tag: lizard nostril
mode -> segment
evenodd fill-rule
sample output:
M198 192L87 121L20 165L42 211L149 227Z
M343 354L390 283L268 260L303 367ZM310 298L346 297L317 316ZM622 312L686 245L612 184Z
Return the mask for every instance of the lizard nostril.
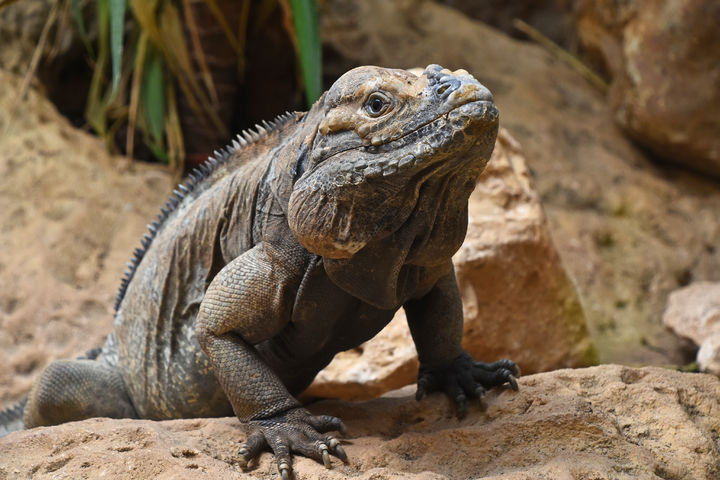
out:
M436 92L441 98L445 99L453 92L458 89L461 85L461 81L455 78L444 78L442 82L436 87Z

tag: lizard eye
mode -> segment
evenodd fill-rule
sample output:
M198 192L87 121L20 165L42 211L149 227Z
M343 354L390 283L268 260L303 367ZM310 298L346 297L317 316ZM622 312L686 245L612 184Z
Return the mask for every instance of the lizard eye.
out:
M390 106L390 100L383 94L379 92L375 92L370 95L366 102L364 107L370 116L374 117L378 117L386 112Z

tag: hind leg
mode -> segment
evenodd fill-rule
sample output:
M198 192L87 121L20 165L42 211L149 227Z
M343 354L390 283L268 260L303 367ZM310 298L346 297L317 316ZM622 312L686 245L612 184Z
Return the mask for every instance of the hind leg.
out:
M124 382L118 369L98 361L90 360L62 360L51 363L44 371L31 390L24 414L24 428L52 425L94 417L127 418L137 418L137 414L131 402Z

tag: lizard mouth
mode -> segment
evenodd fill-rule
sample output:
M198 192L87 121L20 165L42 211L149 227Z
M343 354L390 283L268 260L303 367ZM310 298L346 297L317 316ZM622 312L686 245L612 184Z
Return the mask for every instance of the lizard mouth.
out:
M494 134L499 115L494 102L486 100L478 100L462 104L406 133L401 137L378 145L360 147L366 151L379 154L377 159L361 160L354 163L350 181L356 185L368 179L392 175L401 171L422 167L432 162L438 151L449 150L453 144L458 144L470 140L464 137L481 138L484 129L489 136ZM393 154L407 149L406 153ZM468 142L468 148L472 145Z

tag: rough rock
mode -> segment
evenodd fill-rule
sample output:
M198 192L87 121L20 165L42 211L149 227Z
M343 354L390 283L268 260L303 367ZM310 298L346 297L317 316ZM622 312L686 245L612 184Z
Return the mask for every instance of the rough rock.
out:
M492 26L511 36L518 38L523 38L524 34L514 27L513 21L518 18L530 24L556 43L565 46L569 46L574 36L575 24L573 17L573 0L517 0L510 2L503 0L485 0L481 2L474 0L440 0L441 3L457 9L470 17Z
M574 0L516 0L509 2L505 0L485 0L481 2L474 0L440 0L441 3L457 9L472 18L494 27L511 36L518 38L523 38L524 34L515 28L513 23L515 19L521 19L534 27L556 43L568 47L573 43L575 24L573 16L573 10Z
M101 346L112 325L112 300L121 278L124 265L139 242L146 224L154 217L170 186L170 177L165 169L138 164L129 165L122 159L109 156L102 141L71 126L46 99L31 89L25 101L16 100L21 78L0 70L0 111L13 113L0 116L0 246L0 284L0 365L0 406L16 400L28 391L33 380L49 362L62 358L74 358L88 349Z
M609 96L615 119L622 128L661 158L720 178L720 116L718 112L720 101L720 3L711 1L644 0L629 2L584 0L578 8L578 32L580 43L589 54L603 64L611 77Z
M574 289L565 272L552 242L538 196L532 187L526 164L518 145L506 131L501 129L492 158L470 198L468 232L464 243L453 259L463 302L465 320L463 346L477 359L490 362L499 358L513 358L525 374L565 367L588 366L596 361L595 352L590 343L583 313ZM340 354L317 377L306 394L334 398L367 399L414 382L417 374L418 361L404 314L400 311L390 324L374 338L360 347Z
M447 7L423 0L327 0L321 4L322 31L326 54L325 73L334 76L357 64L374 64L406 68L435 63L451 68L466 68L493 92L501 114L501 123L521 144L550 224L550 231L564 264L578 289L594 342L602 362L673 364L687 363L686 344L664 329L660 320L669 292L694 280L720 280L720 216L720 188L715 183L657 166L618 130L602 95L585 82L578 74L536 45L514 40Z
M709 375L682 373L655 368L635 369L612 365L575 370L562 370L520 378L520 391L496 390L486 395L487 411L474 406L463 421L456 420L446 399L434 394L419 402L414 401L412 388L406 388L378 399L356 403L332 399L309 405L313 412L342 416L350 432L343 443L352 463L343 465L335 459L332 471L306 458L296 457L295 464L298 479L452 479L463 478L505 480L588 479L712 479L720 476L720 415L720 379ZM68 479L73 478L161 479L178 478L279 478L272 456L264 453L255 469L243 474L236 463L239 444L245 437L235 418L163 421L94 419L15 433L0 439L0 478Z
M720 283L698 282L687 287L674 291L669 297L667 307L663 315L663 323L678 335L688 338L701 347L697 357L700 370L720 376Z

